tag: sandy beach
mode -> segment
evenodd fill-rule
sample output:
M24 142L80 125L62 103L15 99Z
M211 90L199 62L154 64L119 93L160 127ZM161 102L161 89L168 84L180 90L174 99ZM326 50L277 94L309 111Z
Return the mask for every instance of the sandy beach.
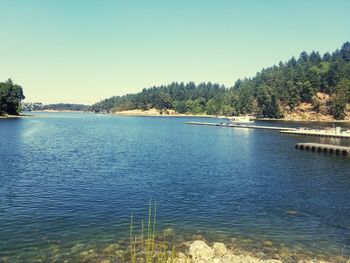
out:
M155 117L153 116L166 117L198 117L219 118L227 118L224 116L219 116L203 114L183 114L179 113L174 110L170 109L164 110L160 110L153 108L152 108L148 110L144 110L138 109L121 111L117 111L113 113L114 115L133 116L150 116Z

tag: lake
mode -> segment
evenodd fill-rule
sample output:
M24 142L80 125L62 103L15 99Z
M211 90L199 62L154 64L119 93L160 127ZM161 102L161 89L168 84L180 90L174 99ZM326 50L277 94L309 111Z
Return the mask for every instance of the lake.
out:
M186 121L222 122L216 119L172 117L128 117L75 113L35 113L34 117L0 120L0 261L24 262L36 259L42 254L64 258L69 258L75 244L87 244L91 247L102 247L112 242L128 238L130 215L134 214L136 224L141 224L141 219L146 220L150 198L157 203L157 229L173 230L177 239L188 239L200 235L209 240L227 240L257 245L266 240L295 251L326 255L343 255L350 258L350 158L295 150L294 145L298 142L329 142L350 146L350 140L328 139L282 135L275 131L253 130L186 125ZM303 126L330 126L331 124L314 123L260 122L264 125Z

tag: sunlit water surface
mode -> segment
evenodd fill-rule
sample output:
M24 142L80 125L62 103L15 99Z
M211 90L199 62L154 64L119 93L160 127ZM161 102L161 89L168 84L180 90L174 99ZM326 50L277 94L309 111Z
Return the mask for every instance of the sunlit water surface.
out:
M223 121L214 119L146 117L117 117L105 115L70 113L36 113L35 117L11 120L0 120L0 260L23 261L36 257L40 251L67 252L76 244L88 244L98 247L127 237L130 213L134 212L136 224L147 218L147 208L150 198L157 201L157 229L174 229L176 236L201 235L210 240L228 240L235 237L257 242L268 240L293 250L324 254L350 256L350 158L295 150L294 145L298 142L320 142L350 145L350 141L345 141L308 137L286 136L274 131L251 130L187 125L185 121ZM262 122L261 125L296 126L324 126L328 124Z

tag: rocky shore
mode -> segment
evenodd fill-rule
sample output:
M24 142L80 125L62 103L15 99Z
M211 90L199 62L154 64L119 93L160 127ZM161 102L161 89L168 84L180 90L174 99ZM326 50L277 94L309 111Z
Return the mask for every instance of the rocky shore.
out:
M202 240L195 240L197 241L187 242L188 247L188 253L178 253L175 260L169 262L182 263L294 263L332 263L330 262L338 263L350 263L350 259L347 259L341 256L332 258L331 260L312 258L314 259L300 259L295 255L291 254L287 255L274 255L281 259L274 259L261 252L257 255L253 255L251 252L238 250L237 249L229 248L222 242L214 242L210 247L206 242ZM264 245L272 246L272 242Z
M100 245L89 243L77 243L69 247L58 244L52 244L46 248L34 251L29 254L0 257L0 263L21 262L33 262L37 263L52 262L75 263L75 262L88 263L183 263L350 263L350 258L342 256L327 256L322 255L316 256L311 254L283 249L277 249L271 241L264 241L262 245L258 250L240 247L243 244L216 242L209 242L202 239L177 243L173 246L172 242L165 243L159 240L154 243L147 243L155 248L149 252L145 251L146 243L143 244L139 243L135 248L135 258L131 259L130 252L130 244L128 240L121 240L115 243Z
M164 252L156 250L152 257L154 262L161 263L248 263L350 263L350 259L342 256L337 256L326 258L322 257L312 257L298 254L295 252L279 251L280 254L269 255L261 251L255 252L240 249L238 246L233 246L220 242L209 243L204 240L196 240L181 243L176 245L174 255L170 248L166 253L167 256L159 261L159 253L164 256ZM131 262L129 255L130 251L126 247L122 248L119 244L115 243L102 248L102 250L91 249L87 250L83 246L75 245L70 251L78 256L72 261L67 260L63 261L67 263L76 261L89 263L92 262L104 263L123 262ZM144 257L145 252L138 249L138 254L135 262L140 263L146 262ZM272 242L266 240L264 245L271 250L274 250Z
M224 243L218 242L214 242L211 247L205 242L201 240L197 240L189 243L189 247L188 254L179 253L173 262L180 263L264 263L262 262L271 263L278 263L283 262L281 260L271 259L262 259L248 255L244 255L242 254L238 255L234 253L234 251L228 249Z

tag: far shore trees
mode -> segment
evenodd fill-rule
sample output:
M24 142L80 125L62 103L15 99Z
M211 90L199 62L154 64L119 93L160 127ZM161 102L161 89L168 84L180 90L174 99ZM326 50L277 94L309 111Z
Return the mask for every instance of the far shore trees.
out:
M24 100L25 96L24 96L22 87L18 85L13 83L14 82L10 79L9 79L5 82L0 82L0 115L8 114L11 115L19 115L19 114L21 110L21 101Z
M141 109L145 110L155 108L160 110L173 109L180 113L205 113L215 115L244 115L248 114L260 117L281 118L284 113L291 112L303 102L313 104L314 110L322 114L330 114L336 119L342 119L346 117L347 105L350 101L350 42L345 42L342 47L331 54L327 52L322 56L317 52L313 51L309 53L302 51L298 59L293 57L289 61L264 69L251 78L239 79L233 86L229 88L211 82L196 84L192 82L186 83L175 82L168 85L163 85L146 89L139 93L113 97L94 104L91 109L97 112L109 112L123 110ZM329 102L319 105L315 95L320 93L329 98Z

